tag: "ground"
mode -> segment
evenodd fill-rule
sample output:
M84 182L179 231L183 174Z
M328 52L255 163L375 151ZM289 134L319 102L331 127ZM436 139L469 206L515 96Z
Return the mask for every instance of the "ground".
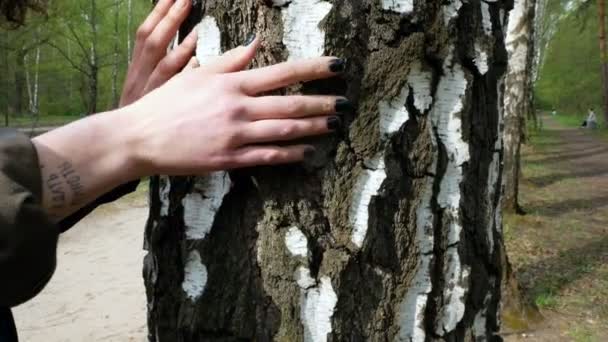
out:
M545 318L543 323L522 334L508 335L508 341L524 340L535 341L608 341L608 142L597 134L581 128L569 128L558 123L553 118L544 117L544 130L533 134L530 144L526 145L523 152L523 177L520 202L528 214L524 216L510 215L506 216L504 225L507 250L516 274L531 299L537 304Z
M146 302L142 274L143 244L143 230L148 213L145 189L139 191L116 202L100 208L60 237L58 253L58 265L55 275L42 293L29 302L14 309L15 318L21 341L32 342L132 341L145 341L146 331Z
M579 128L566 128L550 118L545 118L542 132L534 133L529 144L524 147L521 204L528 213L524 216L506 215L504 227L508 253L519 280L531 299L538 305L545 320L528 331L504 335L507 341L608 341L608 140ZM143 341L145 337L145 296L141 274L143 227L148 212L144 186L140 192L98 210L61 238L58 252L59 262L57 272L45 290L33 300L17 308L15 314L22 340L31 342L100 341Z

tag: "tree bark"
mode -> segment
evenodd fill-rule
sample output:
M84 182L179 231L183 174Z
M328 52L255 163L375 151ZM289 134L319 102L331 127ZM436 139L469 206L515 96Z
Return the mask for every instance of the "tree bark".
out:
M522 140L525 134L526 124L526 118L530 110L532 83L531 78L533 58L533 48L534 0L515 0L513 9L509 12L506 40L506 46L509 58L507 72L505 76L504 111L504 172L505 190L503 207L506 211L523 212L518 203L520 172L520 149Z
M127 0L127 54L127 65L129 65L131 61L132 47L132 0Z
M264 40L252 67L325 54L348 58L348 68L343 77L291 87L282 93L344 94L357 104L357 115L345 114L346 130L316 141L317 153L314 159L298 165L214 173L205 177L156 177L151 180L150 216L146 227L144 273L148 302L149 341L365 341L395 340L500 341L498 312L504 253L500 215L502 154L500 124L502 108L499 83L507 63L501 21L502 2L428 0L424 1L272 1L242 0L238 4L209 0L198 3L182 32L186 32L201 20L197 55L202 65L208 58L240 44L253 31Z
M598 0L598 14L599 18L598 22L599 28L599 40L600 54L601 70L602 78L603 102L604 119L608 124L608 56L606 40L606 36L605 19L606 15L605 10L605 0Z
M25 90L26 84L25 68L24 59L28 51L23 49L16 51L15 56L15 71L14 69L15 85L14 110L17 115L22 115L24 112L24 100L26 89Z
M88 21L91 31L90 53L89 58L89 69L90 73L88 76L88 103L87 114L92 114L97 113L98 83L99 71L97 45L98 41L97 12L96 0L90 0L91 10Z

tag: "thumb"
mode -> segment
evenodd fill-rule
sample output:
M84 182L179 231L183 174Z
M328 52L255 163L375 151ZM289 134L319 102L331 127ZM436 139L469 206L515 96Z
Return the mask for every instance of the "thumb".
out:
M228 51L222 55L199 67L199 70L205 73L230 73L240 71L246 68L250 64L259 48L261 41L257 36L253 35L247 39L243 45Z

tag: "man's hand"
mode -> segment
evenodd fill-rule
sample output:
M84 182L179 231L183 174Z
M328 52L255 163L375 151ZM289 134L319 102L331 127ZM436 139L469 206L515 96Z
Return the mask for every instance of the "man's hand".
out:
M194 29L177 48L168 52L169 45L177 34L178 30L190 11L191 5L191 0L160 0L150 14L137 31L132 60L127 73L119 106L123 107L136 101L144 95L167 81L182 70L192 58L197 42L197 33Z

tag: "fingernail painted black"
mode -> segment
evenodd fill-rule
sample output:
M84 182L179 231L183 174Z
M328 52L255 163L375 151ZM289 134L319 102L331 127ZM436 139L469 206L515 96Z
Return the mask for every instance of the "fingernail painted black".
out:
M256 36L256 34L254 33L250 33L252 34L248 35L246 39L242 45L244 46L248 46L249 45L255 40Z
M330 71L336 73L340 73L344 71L346 66L346 60L341 58L339 59L335 59L331 61L329 67Z
M335 108L336 112L341 113L348 113L353 112L354 108L351 102L347 99L340 98L342 99L336 99Z
M340 129L342 125L342 121L339 117L335 116L334 116L327 118L327 125L328 129L333 131L336 130Z

